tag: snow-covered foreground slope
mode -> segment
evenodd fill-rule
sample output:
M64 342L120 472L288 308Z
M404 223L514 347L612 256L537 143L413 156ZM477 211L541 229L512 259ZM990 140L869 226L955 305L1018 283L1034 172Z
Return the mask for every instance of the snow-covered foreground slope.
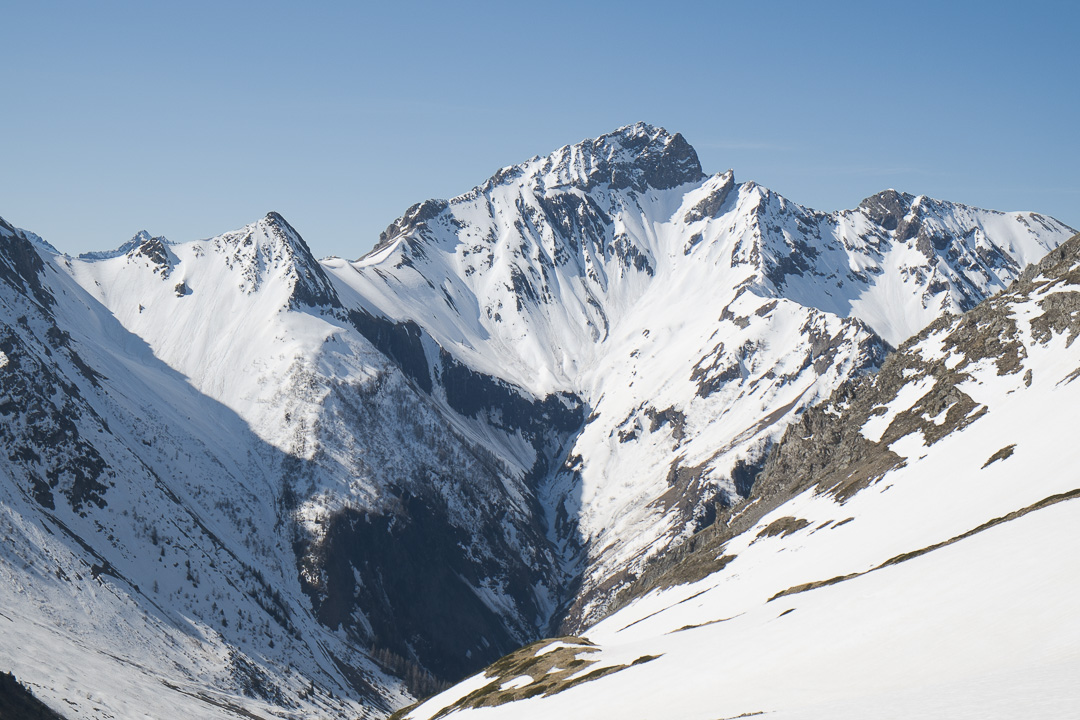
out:
M1021 283L962 317L941 319L887 360L880 373L841 389L829 402L809 411L789 430L751 498L697 539L697 550L659 569L651 590L560 648L547 641L531 646L405 714L409 718L430 718L451 707L451 717L729 718L756 715L779 718L1070 718L1080 707L1080 622L1073 604L1080 587L1080 561L1074 552L1080 519L1080 455L1073 438L1080 402L1080 255L1080 235L1052 254Z

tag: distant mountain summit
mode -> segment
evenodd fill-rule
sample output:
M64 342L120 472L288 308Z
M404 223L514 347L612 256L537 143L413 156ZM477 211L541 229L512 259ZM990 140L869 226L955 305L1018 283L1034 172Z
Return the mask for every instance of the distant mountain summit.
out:
M665 129L638 122L592 140L587 140L561 148L544 159L534 173L542 190L572 187L587 191L602 185L615 190L633 190L640 193L649 189L666 190L690 183L700 182L704 177L696 152L679 133L670 134Z
M850 211L819 213L727 172L705 176L693 148L680 136L641 122L509 167L459 197L414 204L360 260L315 259L301 235L277 213L211 239L177 243L142 232L114 251L65 257L0 221L0 393L0 448L10 460L0 471L0 496L11 524L0 568L11 580L0 592L16 643L0 650L0 660L49 704L89 716L97 712L219 716L290 713L380 715L477 670L539 636L585 629L640 592L661 564L751 501L777 442L836 391L875 372L909 336L1002 290L1074 232L1052 219L1030 213L1000 213L885 190ZM109 686L109 701L69 690ZM26 647L77 651L77 662Z

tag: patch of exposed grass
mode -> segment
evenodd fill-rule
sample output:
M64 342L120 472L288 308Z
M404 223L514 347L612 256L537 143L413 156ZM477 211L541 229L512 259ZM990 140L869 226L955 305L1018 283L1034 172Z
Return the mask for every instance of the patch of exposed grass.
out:
M986 461L982 467L983 469L995 462L999 460L1004 460L1008 458L1013 454L1017 444L1011 444L1002 448L996 452Z
M770 598L769 602L787 596L838 583L864 575L929 553L973 536L984 531L1057 503L1080 498L1080 488L1063 493L1055 494L1026 507L1009 513L1004 516L992 519L969 531L932 545L895 556L868 570L794 586L779 592Z
M786 537L810 525L809 521L804 519L787 516L779 519L771 523L765 528L757 534L756 539L779 536L780 537Z
M655 659L660 656L642 656L629 665L625 664L599 666L583 673L588 668L599 663L599 659L592 659L587 656L601 649L583 638L568 636L533 643L496 661L484 673L491 681L440 711L434 718L440 718L460 709L498 706L506 703L538 696L550 696L576 686ZM523 686L507 686L512 680L526 676L532 680ZM562 643L561 647L545 650L555 643Z

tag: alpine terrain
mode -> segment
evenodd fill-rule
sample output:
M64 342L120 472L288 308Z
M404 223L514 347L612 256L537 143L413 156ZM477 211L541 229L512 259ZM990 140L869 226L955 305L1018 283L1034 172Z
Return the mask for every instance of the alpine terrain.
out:
M1080 517L1080 482L1074 469L1080 458L1074 442L1080 372L1080 234L1029 269L1008 290L959 317L941 317L888 358L878 373L847 383L788 427L747 499L653 568L653 573L624 607L588 629L586 637L562 637L529 645L398 718L441 717L530 718L568 717L791 718L1071 718L1080 706L1080 622L1073 607L1080 561L1071 551Z
M406 715L720 717L773 712L778 717L858 716L873 701L920 709L1006 697L1071 704L1080 627L1066 610L1070 556L1048 550L1067 542L1071 502L1068 408L1074 370L1076 231L1040 214L989 211L886 189L845 212L812 211L728 172L707 176L683 136L638 123L499 171L463 196L413 205L360 260L316 259L298 232L277 213L212 239L177 243L142 231L115 250L69 257L28 231L0 220L0 505L0 667L61 717L381 717L441 690ZM1023 687L1013 694L997 680L1007 674Z

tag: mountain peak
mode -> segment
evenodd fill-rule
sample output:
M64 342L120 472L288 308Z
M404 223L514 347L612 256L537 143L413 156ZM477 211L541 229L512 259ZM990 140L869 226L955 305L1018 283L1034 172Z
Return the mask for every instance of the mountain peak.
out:
M480 195L524 177L541 193L573 188L587 192L604 185L613 190L630 190L642 193L650 189L665 190L706 179L696 152L680 133L669 133L666 129L638 121L593 139L586 139L572 145L566 145L545 157L537 156L523 163L502 168L486 181L472 190L451 200L429 200L415 204L383 231L372 252L383 249L391 240L432 220L453 204L474 199Z
M385 246L391 239L423 223L436 217L449 206L446 200L431 199L410 206L403 215L388 226L386 230L380 233L379 241L372 251L378 250Z
M294 308L304 306L315 307L324 306L337 307L340 303L332 285L299 232L277 212L271 210L264 218L241 229L215 238L215 244L228 256L230 267L243 267L244 287L250 290L258 289L266 277L280 269L292 278L293 288L289 303Z
M868 218L886 230L895 230L903 219L907 215L916 199L913 195L892 189L888 189L864 199L859 205Z
M168 242L164 237L154 237L144 230L138 233L126 246L136 245L125 254L130 258L141 257L147 261L165 278L169 277L176 262L176 256L167 248Z
M132 253L148 242L152 241L157 245L165 246L171 243L163 236L153 236L147 230L143 229L134 234L132 238L113 250L103 251L94 251L82 253L77 257L83 260L106 260Z
M700 181L705 177L696 152L680 133L671 134L666 129L639 122L616 129L600 137L565 146L540 161L541 181L545 187L575 186L587 190L606 183L614 190L630 189L644 193L648 188L669 189L687 183Z
M260 222L277 228L281 231L291 236L290 242L298 242L306 248L306 243L302 238L297 230L278 212L270 210Z
M311 255L310 249L298 231L286 221L282 215L274 211L270 211L264 217L241 228L223 234L218 238L226 244L247 247L258 247L269 253L291 257L298 255L302 257Z

